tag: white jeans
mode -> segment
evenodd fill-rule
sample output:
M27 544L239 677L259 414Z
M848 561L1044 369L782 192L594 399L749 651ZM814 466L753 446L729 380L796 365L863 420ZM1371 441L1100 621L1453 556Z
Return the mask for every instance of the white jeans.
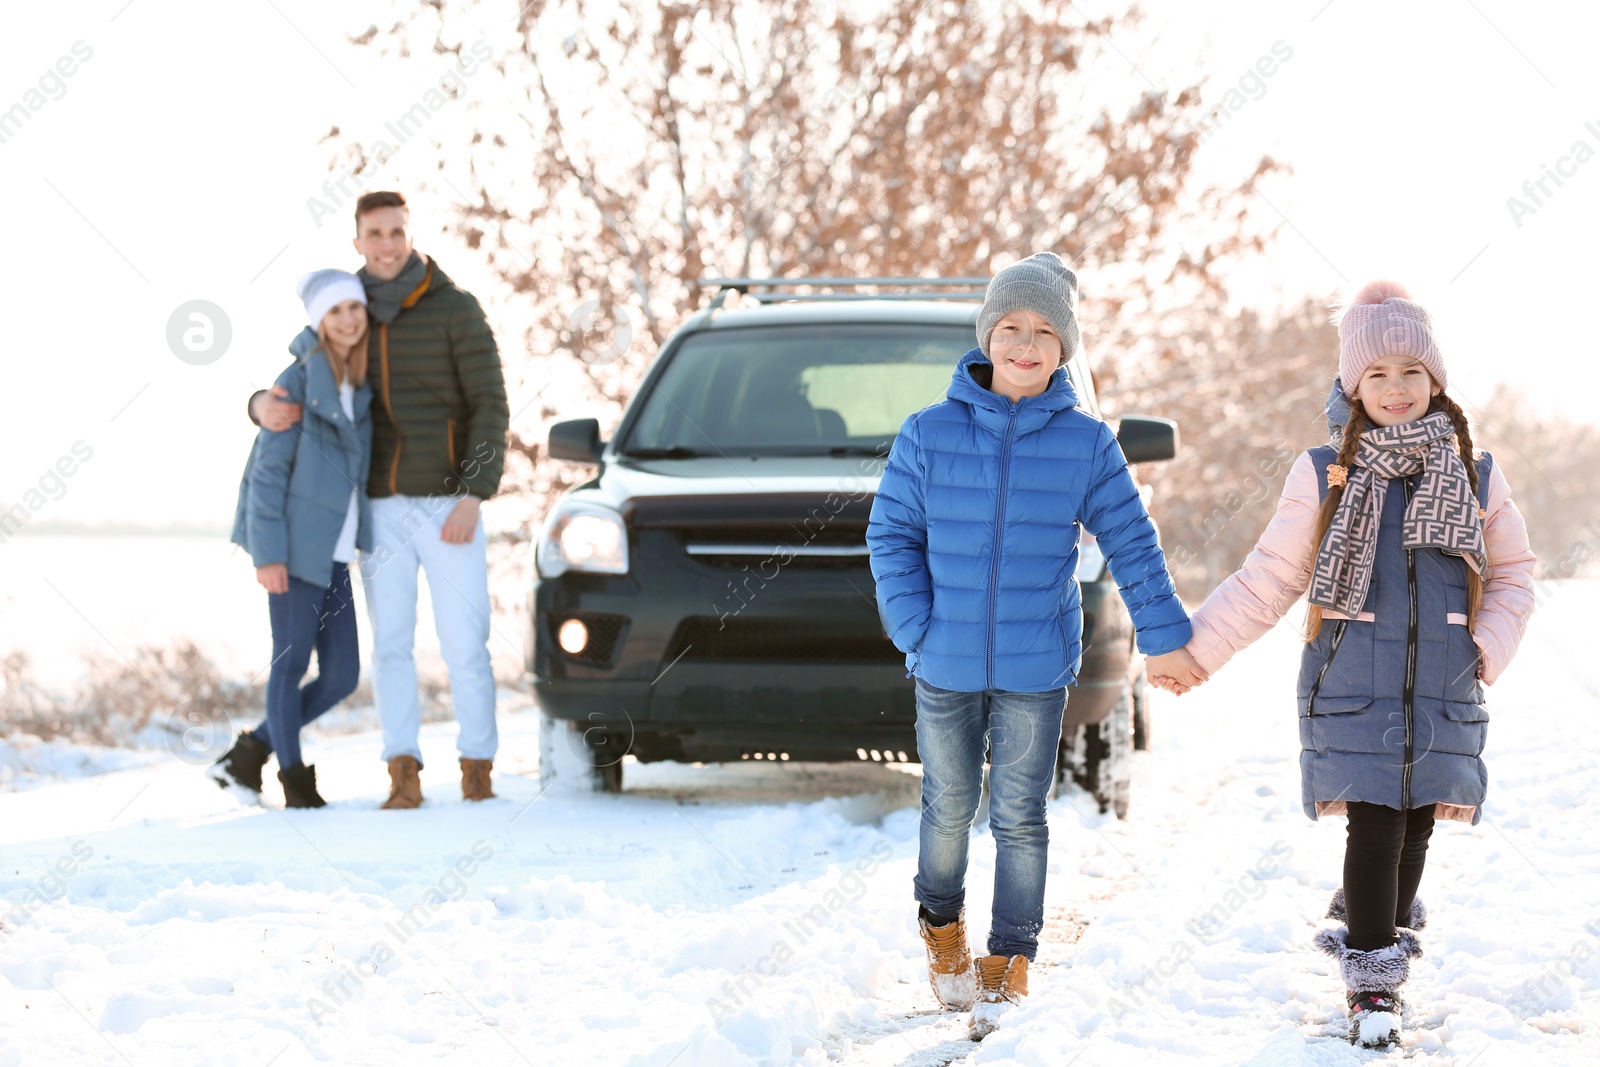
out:
M491 622L485 532L480 518L471 543L450 545L440 540L440 530L460 497L418 497L398 495L370 500L375 546L360 559L374 640L374 689L383 732L383 760L407 754L421 761L419 748L420 712L414 654L419 565L426 574L442 656L446 664L455 716L459 727L457 750L463 758L493 759L498 743L495 709L496 688L488 649Z

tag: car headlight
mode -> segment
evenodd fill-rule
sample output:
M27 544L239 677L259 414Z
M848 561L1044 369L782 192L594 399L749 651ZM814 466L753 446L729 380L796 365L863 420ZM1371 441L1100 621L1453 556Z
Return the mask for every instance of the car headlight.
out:
M1077 580L1081 583L1101 581L1106 571L1106 560L1095 539L1092 535L1084 533L1081 538L1079 548L1079 559L1076 572Z
M612 510L598 505L579 503L559 503L546 521L537 550L536 559L540 575L547 578L557 576L569 570L587 573L626 574L629 566L627 530L621 516Z

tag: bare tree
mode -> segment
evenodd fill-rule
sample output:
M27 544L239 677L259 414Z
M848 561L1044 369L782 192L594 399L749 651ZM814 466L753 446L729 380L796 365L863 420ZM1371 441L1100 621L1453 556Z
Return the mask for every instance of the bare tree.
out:
M478 112L464 161L441 160L441 179L457 192L460 231L511 288L540 310L527 342L535 354L566 348L587 363L589 389L621 410L642 365L683 319L705 301L696 281L705 274L981 275L1037 249L1054 249L1080 268L1102 348L1131 351L1154 309L1186 306L1221 293L1221 266L1261 249L1267 237L1249 212L1254 183L1278 167L1266 157L1230 188L1199 188L1192 168L1203 112L1198 85L1154 88L1131 70L1115 42L1135 35L1141 17L1134 7L1091 22L1067 1L1023 6L888 0L872 9L799 0L656 4L638 0L532 0L517 15L515 42L492 61L514 106ZM458 55L487 8L474 0L436 0L354 40L396 52L424 39L435 53ZM536 493L557 484L532 470L525 486ZM516 449L536 462L538 442L518 436ZM536 424L513 427L525 433L557 414L547 402Z
M1182 593L1193 600L1204 596L1239 565L1270 518L1290 466L1300 450L1329 441L1324 406L1338 360L1337 334L1323 305L1311 300L1270 320L1249 309L1232 314L1203 306L1170 315L1150 342L1151 355L1109 368L1121 377L1107 395L1113 411L1159 414L1179 421L1183 446L1177 461L1140 470L1152 487L1152 509L1162 526L1163 546ZM1550 414L1517 388L1501 385L1480 409L1456 393L1468 411L1477 448L1491 452L1512 486L1513 497L1524 515L1543 578L1568 578L1600 571L1600 426Z
M1325 306L1311 300L1272 318L1249 309L1232 313L1204 304L1165 317L1162 332L1149 339L1152 352L1131 367L1113 364L1116 388L1108 390L1108 406L1114 413L1148 412L1179 422L1182 446L1177 460L1141 469L1141 476L1152 485L1152 510L1161 525L1163 546L1182 594L1198 599L1239 566L1270 518L1290 467L1300 452L1330 439L1323 407L1338 363L1338 340Z
M1481 409L1469 409L1478 446L1492 453L1511 485L1513 498L1527 521L1532 548L1539 560L1539 574L1546 578L1565 578L1593 574L1600 559L1600 451L1600 427L1547 412L1522 390L1501 384Z

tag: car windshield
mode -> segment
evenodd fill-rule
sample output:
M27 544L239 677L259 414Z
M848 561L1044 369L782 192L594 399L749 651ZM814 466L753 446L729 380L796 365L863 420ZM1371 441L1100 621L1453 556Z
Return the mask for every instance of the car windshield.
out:
M943 397L958 359L975 344L971 327L900 324L809 324L708 330L687 337L642 403L623 450L627 455L671 458L734 452L747 455L886 454L905 417Z

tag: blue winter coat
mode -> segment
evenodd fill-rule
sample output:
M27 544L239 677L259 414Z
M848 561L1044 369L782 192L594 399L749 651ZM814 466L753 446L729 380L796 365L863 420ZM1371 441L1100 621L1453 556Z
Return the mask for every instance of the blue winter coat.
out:
M1353 620L1324 619L1318 634L1304 649L1298 682L1303 804L1307 815L1316 819L1318 801L1361 801L1401 809L1445 804L1473 806L1476 824L1486 792L1487 770L1481 758L1488 721L1483 685L1478 677L1479 652L1467 625L1467 563L1433 548L1406 549L1402 545L1402 525L1415 478L1391 481L1381 517L1373 578L1359 617ZM1337 462L1337 450L1323 446L1309 451L1318 474L1320 496L1328 494L1327 465ZM1484 453L1479 463L1479 507L1485 506L1492 458Z
M291 342L290 351L297 359L276 379L288 392L288 400L302 405L302 421L282 432L259 431L242 478L231 540L246 549L257 567L283 562L291 576L324 587L332 576L334 551L346 517L352 488L357 489L359 523L356 544L364 552L372 549L371 514L366 488L372 454L371 385L356 386L353 397L354 420L345 417L331 367L314 331L307 327Z
M1040 692L1072 684L1081 662L1082 599L1076 577L1080 525L1096 537L1134 620L1139 648L1149 655L1181 649L1191 638L1191 626L1166 568L1157 535L1113 433L1104 422L1077 409L1077 396L1064 370L1057 370L1044 393L1015 402L986 388L994 367L976 348L959 361L945 400L908 417L896 438L873 505L867 536L880 611L891 639L905 653L908 670L934 686L957 691Z

